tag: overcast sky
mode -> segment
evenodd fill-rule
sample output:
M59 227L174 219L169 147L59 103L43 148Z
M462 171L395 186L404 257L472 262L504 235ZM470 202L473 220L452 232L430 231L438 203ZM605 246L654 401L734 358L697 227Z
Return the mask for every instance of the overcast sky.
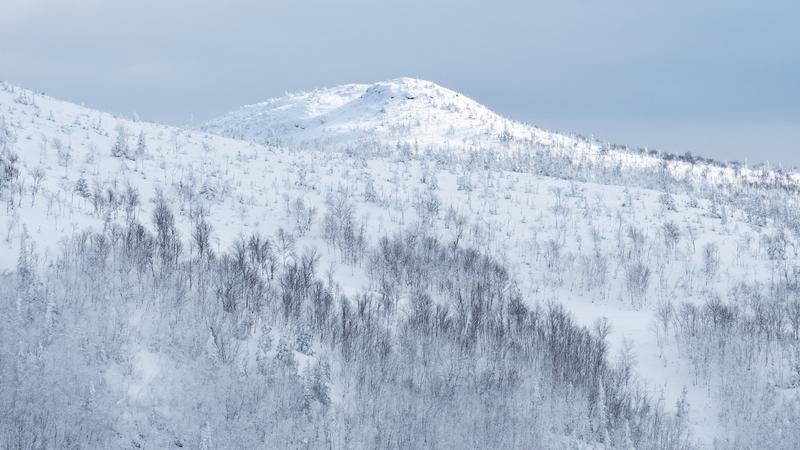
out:
M797 0L746 1L736 0L603 1L465 0L281 0L0 0L0 78L53 96L121 114L137 113L144 119L180 125L213 117L240 106L295 90L408 76L428 79L468 95L504 115L551 130L572 131L618 143L732 159L779 162L800 166L800 4Z

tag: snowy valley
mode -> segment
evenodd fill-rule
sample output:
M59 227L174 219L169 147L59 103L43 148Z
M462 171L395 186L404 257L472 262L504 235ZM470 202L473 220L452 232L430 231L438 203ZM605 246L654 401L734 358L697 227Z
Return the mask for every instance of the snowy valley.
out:
M191 130L117 117L4 83L0 87L0 400L0 448L603 448L608 449L795 448L800 439L800 173L625 148L571 135L552 133L502 117L463 95L427 81L401 78L373 84L355 84L294 94L244 107Z

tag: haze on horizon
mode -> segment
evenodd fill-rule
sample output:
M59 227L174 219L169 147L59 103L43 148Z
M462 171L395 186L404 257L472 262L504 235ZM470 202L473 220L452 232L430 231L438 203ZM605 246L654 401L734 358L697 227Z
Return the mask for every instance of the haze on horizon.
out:
M650 2L646 5L616 0L600 3L572 0L558 3L503 0L497 2L420 0L392 3L362 0L286 2L247 0L138 0L4 0L0 22L0 79L102 110L180 125L209 119L241 106L296 90L409 76L427 79L470 96L503 115L556 131L576 132L612 142L732 160L767 161L800 166L800 32L795 22L800 15L800 3L786 0L763 3L729 0Z

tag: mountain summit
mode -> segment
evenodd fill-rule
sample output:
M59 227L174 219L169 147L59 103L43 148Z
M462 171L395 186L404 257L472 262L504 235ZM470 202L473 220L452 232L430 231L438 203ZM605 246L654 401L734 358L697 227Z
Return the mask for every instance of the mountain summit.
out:
M304 92L295 93L246 106L208 122L201 127L204 131L225 136L251 140L260 143L346 145L367 142L389 145L400 143L414 143L425 146L446 147L475 146L513 140L549 141L558 136L502 117L470 98L429 81L410 78L398 78L371 84L350 84Z

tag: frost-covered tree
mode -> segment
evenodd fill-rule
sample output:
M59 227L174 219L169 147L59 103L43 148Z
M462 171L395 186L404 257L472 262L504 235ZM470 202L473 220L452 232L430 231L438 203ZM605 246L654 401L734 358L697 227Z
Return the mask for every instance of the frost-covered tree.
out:
M4 115L0 114L0 154L1 154L9 150L9 147L15 142L16 136L15 131L13 127L6 119Z
M137 141L137 145L135 154L136 158L140 158L144 156L147 152L147 148L146 137L144 131L140 131Z
M32 182L30 187L31 201L31 206L35 206L35 199L41 188L42 183L45 178L46 174L43 168L37 166L31 173Z
M87 181L82 175L76 182L73 191L78 194L79 197L86 199L91 197L91 192Z
M213 227L206 219L204 212L198 211L193 217L192 241L193 245L196 250L198 255L201 259L206 257L211 250L210 240Z
M662 232L665 246L668 252L671 253L674 251L677 245L680 238L680 230L677 224L671 221L664 223L662 228Z
M152 221L156 231L156 242L159 253L162 269L170 269L176 264L181 252L182 247L177 228L176 228L174 215L163 193L159 191L154 200L154 205L152 215Z
M2 195L4 191L10 190L20 177L20 171L18 163L18 156L10 151L0 151L0 195Z
M128 140L128 134L125 126L119 125L116 130L117 132L116 138L112 147L111 152L112 156L120 158L124 157L128 157L129 153Z
M720 263L720 255L719 246L714 242L706 244L703 248L703 273L705 274L707 282L710 282L716 275L719 269Z

